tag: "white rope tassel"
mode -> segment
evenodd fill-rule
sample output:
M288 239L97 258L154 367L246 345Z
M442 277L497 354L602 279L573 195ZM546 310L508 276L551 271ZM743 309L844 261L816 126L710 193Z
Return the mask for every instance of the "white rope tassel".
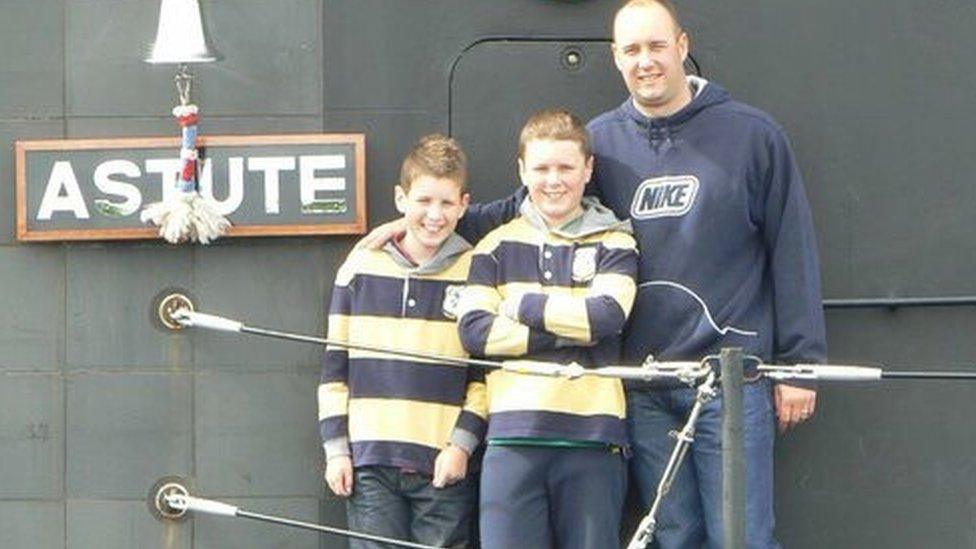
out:
M195 192L184 192L174 193L167 200L147 205L140 215L140 219L144 222L150 221L159 227L158 234L170 243L176 244L189 240L191 236L191 217L192 207L191 203L196 194Z
M225 234L231 223L222 215L218 212L216 206L209 200L195 193L190 199L190 239L205 245Z
M217 211L216 206L193 190L193 192L176 192L166 201L150 204L141 212L140 217L143 222L150 221L159 227L158 234L167 241L174 244L190 241L207 244L225 234L231 223Z

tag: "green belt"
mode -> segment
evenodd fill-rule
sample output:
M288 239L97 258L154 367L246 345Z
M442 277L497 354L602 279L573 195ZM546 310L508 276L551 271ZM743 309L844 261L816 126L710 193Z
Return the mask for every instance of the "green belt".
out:
M488 440L488 446L526 446L556 448L579 449L601 449L620 450L616 446L604 442L579 440L524 437L522 438L493 438Z

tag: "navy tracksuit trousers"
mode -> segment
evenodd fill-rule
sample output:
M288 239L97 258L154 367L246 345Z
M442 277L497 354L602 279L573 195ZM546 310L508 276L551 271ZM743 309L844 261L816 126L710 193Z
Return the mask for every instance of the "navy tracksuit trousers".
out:
M482 469L480 497L480 525L482 549L605 549L619 547L619 530L626 485L626 469L622 454L605 448L558 448L535 446L501 446L489 445L485 454Z

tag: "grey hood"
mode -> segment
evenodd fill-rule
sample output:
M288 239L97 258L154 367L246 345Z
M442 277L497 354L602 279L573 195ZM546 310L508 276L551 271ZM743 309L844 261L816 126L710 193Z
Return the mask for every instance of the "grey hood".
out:
M598 199L592 196L584 196L582 200L583 213L579 216L557 228L550 228L536 206L531 201L527 196L520 206L520 213L530 224L539 229L564 238L573 239L584 237L611 230L634 234L630 220L620 221L611 210L600 203Z

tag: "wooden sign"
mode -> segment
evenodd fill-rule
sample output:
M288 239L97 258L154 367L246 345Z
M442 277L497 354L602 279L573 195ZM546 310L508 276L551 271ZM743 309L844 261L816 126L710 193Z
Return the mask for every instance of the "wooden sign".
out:
M233 225L226 236L259 236L361 234L366 230L365 163L365 138L363 134L298 134L290 135L200 136L199 193L212 201ZM17 141L16 150L17 239L23 241L146 239L159 238L156 227L142 223L138 215L147 204L159 201L175 191L180 166L178 137L68 140Z

